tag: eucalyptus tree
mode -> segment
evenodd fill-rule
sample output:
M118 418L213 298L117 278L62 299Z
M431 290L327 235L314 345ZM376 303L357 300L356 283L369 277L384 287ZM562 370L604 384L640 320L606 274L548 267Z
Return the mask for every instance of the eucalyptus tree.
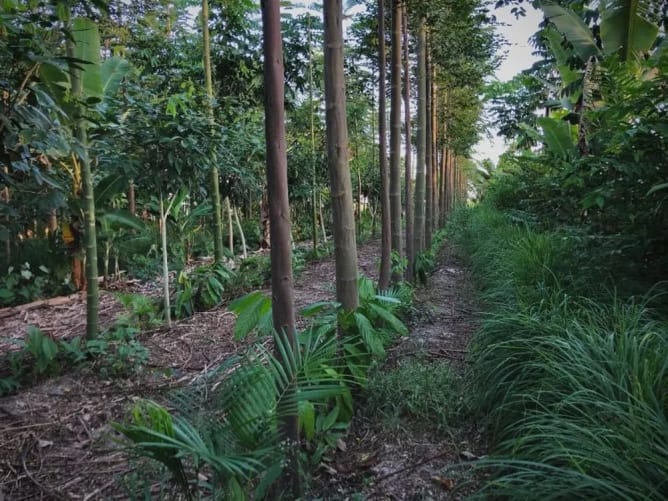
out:
M262 0L265 105L265 130L267 161L266 173L269 193L271 240L272 312L274 329L285 338L293 349L298 349L296 340L291 251L291 230L287 175L287 160L284 111L284 74L279 0ZM288 462L282 480L282 490L287 490L295 498L302 496L298 464L298 454L299 434L297 415L282 416L281 430L288 449ZM289 364L289 360L283 360L284 364ZM279 358L282 353L277 349ZM289 390L295 392L295 387Z
M327 156L331 195L335 254L337 299L345 310L353 310L359 305L358 284L357 255L351 180L348 162L348 139L346 117L346 103L343 53L342 0L326 0L324 4L324 34L326 122Z
M392 21L391 38L391 75L390 98L390 170L389 174L390 190L390 204L392 243L392 249L400 259L403 255L402 248L401 213L401 128L401 102L402 98L401 79L401 69L402 47L401 40L402 12L400 0L392 0L391 17ZM395 274L393 281L397 282L402 278Z
M388 170L387 149L386 102L386 70L385 17L385 0L378 0L378 62L379 74L378 97L378 108L379 160L381 188L381 256L378 288L383 291L389 287L391 266L392 234L390 199L390 178Z
M413 281L414 257L414 200L413 191L412 158L413 154L411 128L411 85L410 62L409 35L409 26L408 19L407 2L403 2L401 10L402 20L403 60L403 76L404 80L403 91L404 108L405 162L404 168L405 212L405 248L407 263L405 277L408 282Z
M425 233L425 190L427 129L427 85L426 26L426 16L422 14L419 18L417 30L417 99L418 103L417 110L417 158L414 201L415 201L413 249L416 257L425 249L424 237Z

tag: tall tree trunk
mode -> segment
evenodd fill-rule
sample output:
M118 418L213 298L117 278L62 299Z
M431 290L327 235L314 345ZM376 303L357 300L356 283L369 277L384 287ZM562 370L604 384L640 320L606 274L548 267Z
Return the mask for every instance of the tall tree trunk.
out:
M403 1L402 10L403 51L404 97L404 118L405 140L405 214L406 249L407 265L405 279L411 283L413 279L414 259L414 204L412 170L412 148L411 125L410 100L410 56L408 34L408 27L407 4Z
M378 61L379 67L379 85L378 89L379 103L379 118L378 122L379 142L379 160L381 187L381 255L379 279L378 286L380 290L388 289L390 281L391 264L392 236L389 177L388 172L387 151L386 102L386 55L385 32L385 0L378 0L378 21L379 55Z
M424 250L425 220L425 187L426 149L426 126L427 122L426 117L427 108L426 83L426 38L425 17L423 16L419 19L418 32L418 108L417 113L418 117L417 146L418 154L416 171L415 202L414 247L414 251L416 256Z
M440 155L439 170L439 184L438 188L439 192L439 204L440 222L441 226L444 226L446 222L445 197L445 181L447 169L447 149L445 143L445 137L443 135Z
M211 193L214 217L214 258L216 263L222 263L224 257L222 223L221 197L220 193L218 169L213 165L210 174L210 181ZM212 128L214 124L213 107L213 89L212 70L210 50L210 37L208 24L209 16L209 11L208 0L202 0L202 20L203 42L203 59L207 97L207 110Z
M8 235L5 243L5 247L6 261L8 265L11 260L11 250L12 240L11 235ZM9 187L5 186L0 192L0 201L3 201L8 204L10 201L10 194ZM3 170L6 175L8 172L8 167L4 167ZM5 219L8 224L11 219L7 215Z
M97 247L95 217L95 209L94 192L91 165L89 155L86 120L83 114L83 82L81 72L78 66L71 62L69 66L69 71L71 86L71 91L75 104L74 116L75 120L75 133L79 146L79 161L81 168L83 195L84 202L83 206L84 214L84 243L85 247L87 291L86 296L86 339L93 339L97 336L99 311L99 300ZM71 36L66 37L66 51L69 58L75 59L75 39Z
M437 120L437 115L438 111L436 101L436 97L437 87L435 83L435 69L432 78L432 90L431 94L432 102L432 114L430 118L432 123L432 144L431 151L432 157L431 161L432 167L432 187L431 191L432 203L432 235L438 228L438 163L438 146L439 128Z
M400 171L401 149L401 102L402 98L401 79L401 16L401 4L399 0L392 0L391 65L391 106L390 121L391 125L390 138L390 202L392 242L392 248L401 259L403 255L402 248L401 213L401 190ZM396 272L391 279L396 283L402 279Z
M348 162L348 138L346 118L346 100L343 58L342 9L342 0L325 0L324 5L324 45L327 156L332 203L333 228L335 251L336 281L337 299L345 310L355 310L359 304L356 238L355 232L352 195L352 187Z
M285 136L284 87L284 70L281 29L280 0L262 0L265 106L265 129L267 164L266 170L270 207L272 306L273 324L276 331L286 339L295 351L299 348L296 341L293 287L290 210L288 194L286 141ZM299 440L298 415L282 416L280 426L281 432L288 448L288 461L280 482L280 497L302 498L302 491L298 466ZM296 392L296 388L292 387L288 391ZM276 356L282 357L279 351Z
M309 88L310 135L311 160L312 182L312 196L311 200L312 208L311 214L312 222L312 233L313 251L317 253L318 245L318 227L317 172L316 149L315 120L316 112L314 109L314 91L313 68L312 36L311 25L311 17L309 13L307 26L308 32L308 48L309 56L308 66Z
M432 59L430 54L427 50L426 62L426 112L425 120L426 124L425 135L425 227L424 241L426 250L431 248L431 242L433 223L433 195L432 191L433 185L433 158L432 154L433 142L432 138L434 133L432 120L431 118L433 113L432 104Z

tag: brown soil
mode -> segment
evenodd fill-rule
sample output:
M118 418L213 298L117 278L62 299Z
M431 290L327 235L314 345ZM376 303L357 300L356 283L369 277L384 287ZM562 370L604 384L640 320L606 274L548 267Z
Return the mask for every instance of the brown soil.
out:
M0 398L0 500L65 499L125 499L129 498L126 482L137 465L115 441L110 422L123 420L135 398L150 398L163 402L169 390L189 384L230 355L247 349L247 342L235 342L231 336L235 316L221 307L173 324L171 328L163 327L142 334L141 341L151 351L147 370L122 379L107 377L95 367L42 381L11 396ZM346 441L348 448L337 456L329 468L316 477L316 485L327 486L331 499L345 499L354 492L363 492L366 497L380 499L448 499L450 478L443 472L464 456L481 454L474 442L480 441L474 430L458 431L451 439L426 435L386 433L375 424L356 421ZM418 292L420 319L412 327L412 334L392 349L388 364L419 350L432 356L446 358L462 369L472 326L466 272L448 251L427 287ZM56 339L83 335L85 318L85 297L76 295L59 304L46 304L0 317L3 338L21 339L28 325L35 325ZM316 301L334 299L334 259L326 258L308 265L295 284L296 306L301 307ZM360 247L359 259L361 271L371 278L376 275L379 252L378 241ZM123 310L112 294L103 294L101 307L103 324L110 325ZM156 482L151 493L157 498L160 484ZM5 342L0 348L0 353L13 345Z

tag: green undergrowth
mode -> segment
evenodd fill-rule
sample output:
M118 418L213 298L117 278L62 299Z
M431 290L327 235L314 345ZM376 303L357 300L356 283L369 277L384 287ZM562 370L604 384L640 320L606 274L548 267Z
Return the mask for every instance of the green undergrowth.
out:
M462 210L454 217L449 231L463 252L469 255L485 313L473 343L471 381L476 412L487 425L493 447L490 456L478 465L489 477L479 494L481 498L524 499L666 499L668 495L668 329L664 317L654 306L666 301L657 287L642 296L620 287L622 282L605 272L606 250L585 253L584 235L566 230L539 232L523 214L502 213L485 204Z
M373 373L365 390L366 397L363 408L363 414L371 419L378 420L385 429L416 430L443 432L456 423L463 405L462 392L462 380L452 369L447 361L416 357L401 360L395 367L380 367Z
M355 311L344 311L338 303L329 301L315 303L300 312L309 325L296 334L297 343L293 346L283 334L275 332L272 327L271 299L257 291L230 303L229 309L238 315L233 337L245 341L246 350L230 357L188 386L167 397L168 406L145 400L138 401L127 421L113 426L130 441L125 443L139 456L156 460L168 470L174 483L186 499L262 499L275 489L275 481L285 473L288 458L295 445L283 441L279 424L289 416L296 416L302 440L297 452L300 474L309 479L309 473L328 460L353 417L356 396L368 383L368 374L385 357L386 349L397 337L409 333L399 317L403 309L400 295L391 290L379 292L370 280L362 278L359 283L360 305Z

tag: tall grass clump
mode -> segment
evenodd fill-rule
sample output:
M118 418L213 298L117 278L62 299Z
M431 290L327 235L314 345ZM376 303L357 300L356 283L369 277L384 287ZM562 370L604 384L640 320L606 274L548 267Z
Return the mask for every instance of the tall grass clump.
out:
M604 295L595 275L586 272L598 268L590 265L567 234L534 231L526 219L501 213L483 204L453 218L451 233L463 250L469 254L486 312L473 343L471 381L475 396L474 407L487 424L493 449L489 457L480 463L488 478L479 495L515 499L668 499L668 327L647 305L657 298L623 299L610 292Z

